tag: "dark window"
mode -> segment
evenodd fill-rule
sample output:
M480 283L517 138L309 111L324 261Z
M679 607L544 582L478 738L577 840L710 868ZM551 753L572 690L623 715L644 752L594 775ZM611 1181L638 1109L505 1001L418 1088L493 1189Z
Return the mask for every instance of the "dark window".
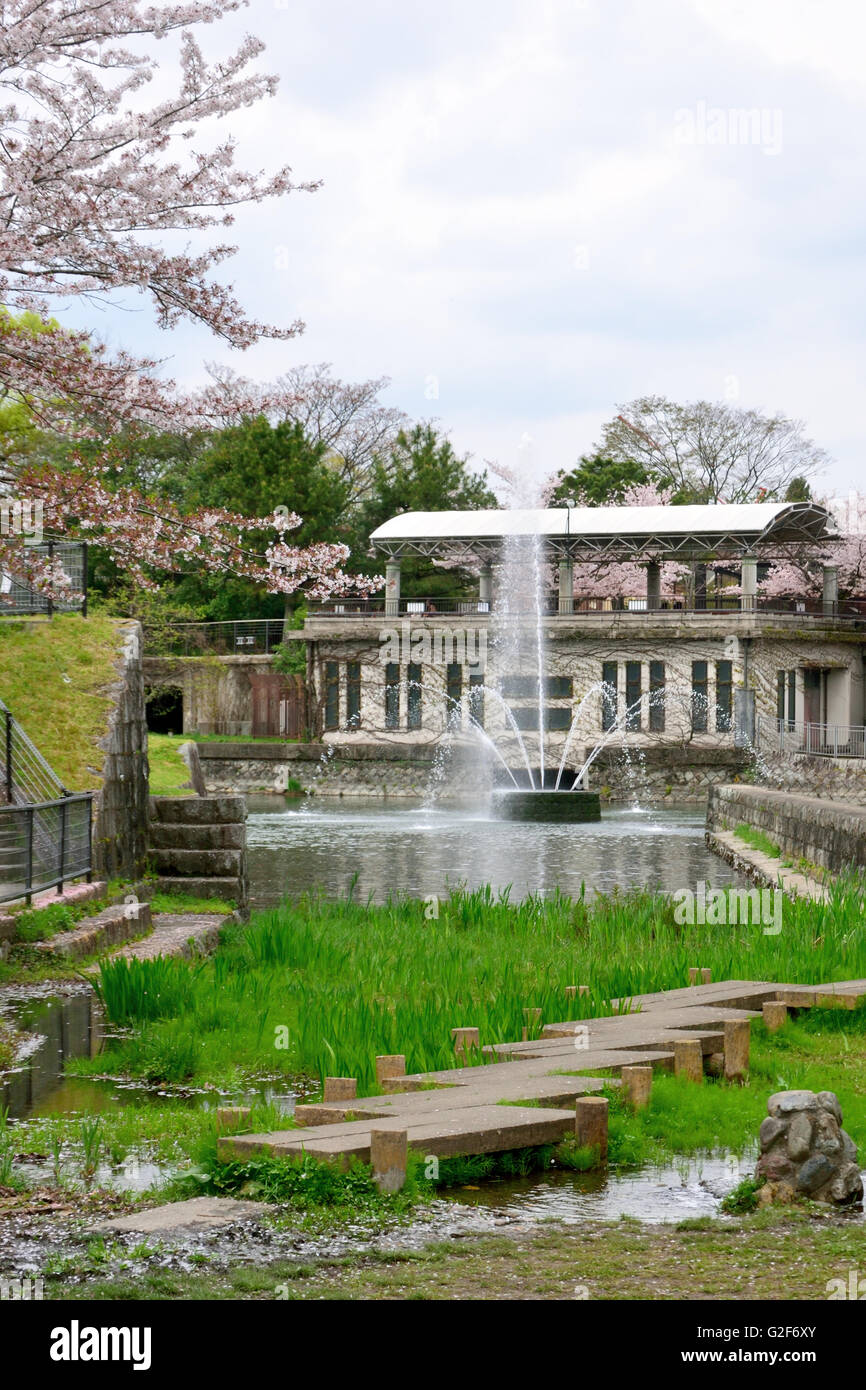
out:
M706 732L708 727L708 663L704 661L694 661L692 665L692 731L697 733Z
M482 728L484 724L484 674L471 674L469 680L470 693L469 698L469 711L471 718Z
M625 663L625 689L626 707L629 712L627 718L626 729L632 731L641 729L641 712L640 703L642 692L642 676L641 663L637 661L631 661Z
M422 668L420 664L410 663L407 668L407 729L416 730L421 728L422 720L422 692L421 688Z
M665 728L665 664L660 661L651 661L649 665L649 688L650 694L648 723L651 732L663 732Z
M715 720L717 732L728 732L732 729L733 701L733 668L730 660L716 662L716 709Z
M777 673L776 716L780 726L785 719L786 697L786 672L780 669Z
M458 663L448 663L446 670L446 692L447 696L446 711L452 727L458 722L460 706L462 697L463 675L462 665Z
M571 698L573 694L573 683L572 678L565 676L551 676L545 680L545 691L546 697L552 699Z
M511 712L515 725L520 731L529 731L538 729L539 722L538 705L528 705L512 708Z
M347 728L354 729L360 727L361 715L361 662L347 662L346 674L347 678L346 716Z
M339 667L337 661L330 661L325 663L325 730L335 730L339 728Z
M571 707L552 706L547 708L545 716L545 725L549 730L564 731L570 728L573 716Z
M796 720L796 670L790 670L788 673L787 704L788 704L787 713L789 728L794 729Z
M400 690L400 666L395 663L387 663L385 670L385 725L387 729L399 729Z
M502 696L507 699L538 698L539 681L536 674L505 677L502 681L500 688ZM546 698L554 699L571 698L573 693L573 679L566 676L545 676L542 681L543 690Z
M604 687L602 691L602 731L608 731L615 726L617 711L617 686L618 670L616 662L604 662L602 666L602 681Z

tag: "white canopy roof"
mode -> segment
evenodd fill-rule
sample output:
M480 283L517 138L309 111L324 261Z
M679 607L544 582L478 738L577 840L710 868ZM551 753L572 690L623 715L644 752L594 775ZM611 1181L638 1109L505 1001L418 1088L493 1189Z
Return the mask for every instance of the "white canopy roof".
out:
M742 553L771 541L780 543L813 542L832 536L835 530L829 511L813 503L770 502L749 504L630 507L586 507L515 510L408 512L395 516L374 531L370 539L377 549L390 554L433 554L452 548L484 553L498 548L503 538L515 536L544 536L555 551L575 553L607 554L657 550L672 554L727 549Z

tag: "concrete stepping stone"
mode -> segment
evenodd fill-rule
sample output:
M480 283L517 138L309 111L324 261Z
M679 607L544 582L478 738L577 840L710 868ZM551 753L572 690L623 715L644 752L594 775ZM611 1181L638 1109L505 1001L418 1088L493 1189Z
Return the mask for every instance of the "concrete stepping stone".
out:
M179 1230L208 1230L221 1228L242 1219L259 1218L271 1209L266 1204L245 1200L211 1197L198 1197L148 1209L100 1223L92 1228L94 1232L121 1234L125 1233L152 1234L167 1233Z

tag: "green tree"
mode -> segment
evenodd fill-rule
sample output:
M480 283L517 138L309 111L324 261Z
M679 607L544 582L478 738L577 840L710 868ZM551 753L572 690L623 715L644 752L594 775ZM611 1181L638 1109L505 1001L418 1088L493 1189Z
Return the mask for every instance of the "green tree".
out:
M499 503L488 484L486 470L474 471L470 466L471 455L458 456L447 437L427 421L399 432L389 451L374 461L370 483L370 494L356 513L353 559L358 562L369 548L369 536L379 526L400 512L417 511L472 510L498 507ZM466 571L437 569L430 560L419 558L403 560L403 579L406 592L434 596L444 596L458 592L471 582ZM381 557L368 559L357 567L363 572L371 573L381 569Z
M622 504L627 493L634 487L654 482L655 475L642 464L630 458L617 459L596 455L583 455L573 470L558 472L550 501L551 506L561 505L566 499L573 498L579 505L592 507Z

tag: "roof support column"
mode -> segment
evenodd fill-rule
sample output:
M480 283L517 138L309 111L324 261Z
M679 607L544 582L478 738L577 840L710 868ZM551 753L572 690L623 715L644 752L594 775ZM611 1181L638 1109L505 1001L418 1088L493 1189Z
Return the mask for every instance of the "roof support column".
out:
M385 616L397 616L399 612L401 568L401 561L397 559L389 559L386 564L385 593Z
M570 557L560 559L559 569L558 614L572 614L574 610L573 567L573 561Z
M707 565L702 562L696 562L693 566L694 588L694 609L702 611L707 609Z
M661 603L661 567L659 562L652 560L646 564L646 607L648 611L659 610Z
M823 612L825 616L835 616L838 612L838 567L834 565L823 565Z
M757 607L757 559L750 555L743 555L741 563L741 611L754 611Z
M489 611L489 607L492 595L492 567L489 563L481 566L479 573L479 604L488 606L481 611Z

